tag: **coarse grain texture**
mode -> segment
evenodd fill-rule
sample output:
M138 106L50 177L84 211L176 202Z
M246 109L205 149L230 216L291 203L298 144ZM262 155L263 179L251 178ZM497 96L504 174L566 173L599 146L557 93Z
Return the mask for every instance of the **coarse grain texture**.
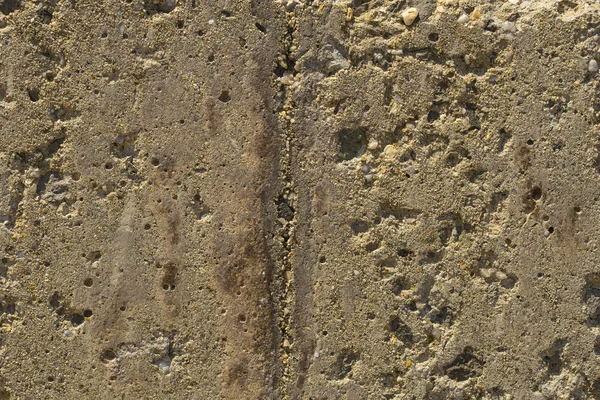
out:
M0 0L0 400L31 399L428 399L600 399L600 258L598 251L600 216L600 4L591 0L504 1L446 0L247 0L40 0Z

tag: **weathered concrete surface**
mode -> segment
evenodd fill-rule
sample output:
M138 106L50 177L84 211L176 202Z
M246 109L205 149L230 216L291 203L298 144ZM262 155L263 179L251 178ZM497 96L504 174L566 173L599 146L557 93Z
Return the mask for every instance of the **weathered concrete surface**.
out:
M0 367L0 399L600 399L600 235L600 108L598 70L600 34L600 5L593 1L350 0L346 1L54 0L0 0Z

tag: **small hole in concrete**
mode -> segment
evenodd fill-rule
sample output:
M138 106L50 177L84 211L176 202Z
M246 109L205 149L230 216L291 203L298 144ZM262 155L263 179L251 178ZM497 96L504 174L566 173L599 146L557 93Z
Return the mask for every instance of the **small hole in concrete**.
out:
M87 287L92 287L93 283L93 279L91 278L86 278L83 283Z
M369 227L367 223L363 221L356 221L351 224L351 228L354 233L355 234L364 233L368 231Z
M152 226L148 223L144 225L144 229L147 230L149 230L151 227Z
M391 286L391 290L394 295L398 296L403 290L408 289L409 285L407 285L407 282L401 277L397 277L392 281Z
M78 326L84 323L85 321L85 320L84 316L78 313L73 313L70 320L73 326Z
M542 195L542 190L541 188L536 186L536 187L533 188L531 194L532 199L536 200L536 201L540 199Z
M144 0L144 9L148 15L153 15L157 13L168 13L172 12L175 8L176 4L176 0Z
M554 227L549 227L548 229L548 233L550 234L554 233Z
M32 102L36 102L39 101L40 97L39 96L39 90L37 89L28 89L28 93L29 97Z
M439 112L435 110L432 110L428 113L427 120L430 124L431 123L440 118L440 116Z
M366 244L365 249L370 253L376 250L380 247L380 242L378 241L373 241L375 242L370 242Z
M367 148L367 143L366 132L362 129L343 129L338 134L338 161L346 161L361 156Z
M430 35L429 33L428 39L433 42L434 42L438 41L439 37L440 36L436 33L431 33Z
M93 312L91 310L87 309L88 310L84 310L83 315L86 318L90 318L93 314Z
M160 160L156 157L152 157L151 160L151 164L156 167L160 165Z
M407 257L414 253L412 251L407 249L402 248L398 250L397 253L399 257Z
M105 167L105 169L109 170L113 168L113 164L109 162L107 162L104 167Z
M517 280L516 277L512 276L509 276L509 277L501 281L501 286L507 289L511 289L514 288L515 285Z
M0 12L5 15L8 15L13 12L20 8L21 4L21 0L6 0L1 2L0 3Z
M266 28L261 24L257 22L258 23L255 23L256 28L261 32L264 33L266 33Z
M222 102L225 103L229 102L231 99L230 95L228 90L223 90L218 99Z
M101 354L101 359L103 362L107 362L115 359L116 357L116 356L115 352L111 349L106 349L108 350L104 350Z
M48 24L52 21L53 15L54 14L47 10L42 10L38 11L38 15L39 15L42 21L42 23L47 24Z

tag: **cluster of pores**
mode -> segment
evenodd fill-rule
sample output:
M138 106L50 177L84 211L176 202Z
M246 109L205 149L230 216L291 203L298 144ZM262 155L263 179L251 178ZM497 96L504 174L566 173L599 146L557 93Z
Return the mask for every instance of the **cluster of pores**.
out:
M405 10L401 13L401 16L405 25L408 26L412 25L418 16L419 12L417 8L412 7ZM591 59L588 64L588 68L589 72L595 73L599 70L599 66L597 61L595 59ZM466 23L471 19L466 14L462 14L457 21L460 23ZM502 26L507 30L514 30L514 26L507 26L512 23L505 23L506 26Z

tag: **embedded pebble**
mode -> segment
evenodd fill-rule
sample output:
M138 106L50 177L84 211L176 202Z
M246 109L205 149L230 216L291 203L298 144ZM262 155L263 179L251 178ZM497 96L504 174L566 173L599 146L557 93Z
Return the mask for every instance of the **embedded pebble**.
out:
M516 28L514 23L509 21L505 21L502 25L502 29L506 31L512 32L516 32Z
M369 142L368 147L369 150L375 150L377 149L379 144L377 140L373 140Z
M411 7L402 12L401 15L404 23L408 26L412 25L415 20L418 16L419 12L417 8Z
M154 363L161 369L161 371L166 373L169 372L171 364L172 363L168 360L162 359L158 360Z
M598 66L598 62L594 59L589 60L588 69L591 72L597 72L599 68Z
M291 85L293 82L293 76L291 73L287 72L278 80L284 85Z
M463 24L464 24L468 23L470 19L468 15L467 14L463 14L458 18L457 22Z

